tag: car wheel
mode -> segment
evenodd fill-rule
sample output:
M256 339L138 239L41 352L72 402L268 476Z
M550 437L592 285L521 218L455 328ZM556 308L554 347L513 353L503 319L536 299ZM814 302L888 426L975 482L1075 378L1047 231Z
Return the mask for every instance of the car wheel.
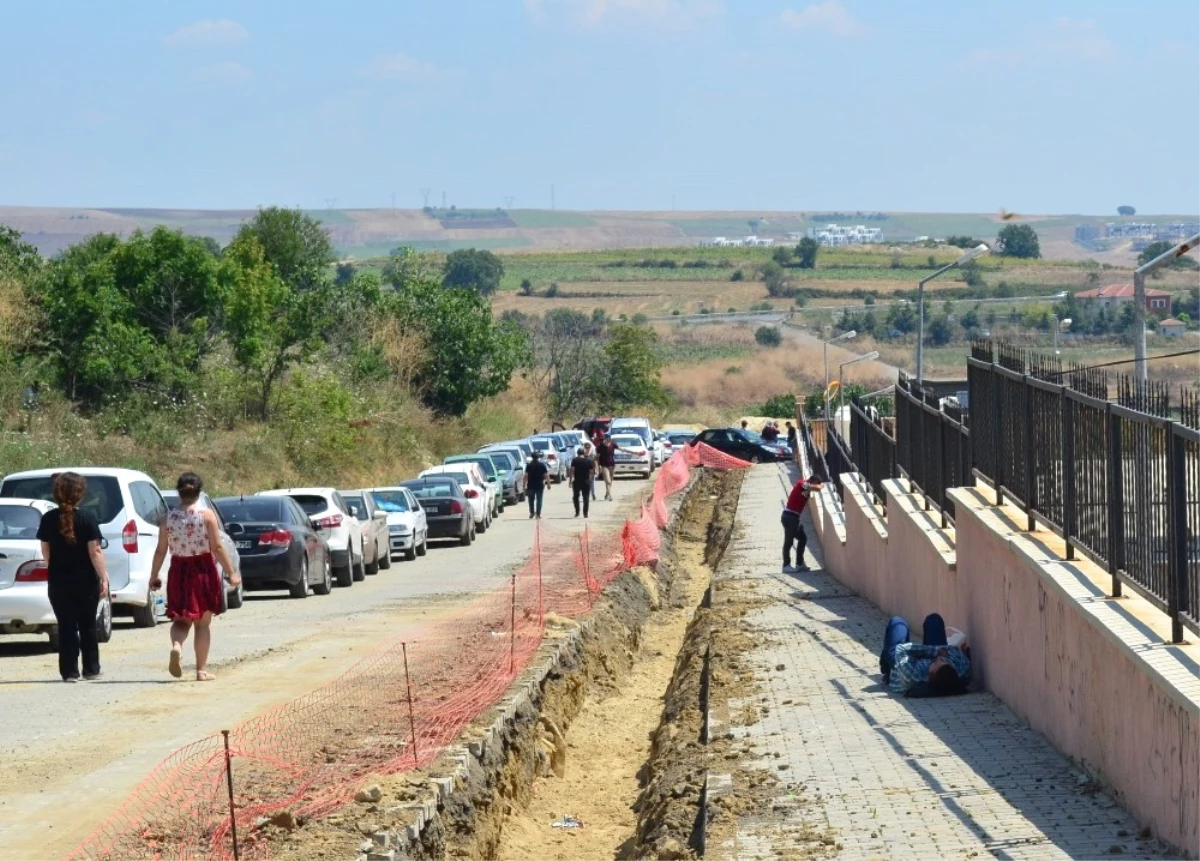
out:
M460 543L464 546L469 546L474 542L475 532L472 527L468 527L467 531L460 540Z
M238 609L242 607L244 603L244 585L240 583L232 593L227 593L227 609Z
M365 546L364 544L363 553L363 560L364 570L366 575L374 575L378 573L379 569L379 562L377 544L375 558L369 565L365 562Z
M390 546L390 535L389 535L387 547L384 550L382 556L378 556L379 568L385 570L390 569L392 565L392 562Z
M418 546L416 542L416 537L414 534L413 546L403 552L403 556L406 561L413 561L417 558L418 552Z
M365 580L366 573L365 552L365 548L360 548L360 556L357 565L354 564L353 555L351 552L351 564L353 572L353 579L356 583Z
M309 586L309 565L307 555L303 555L301 560L300 577L297 583L289 585L289 597L296 599L308 598Z
M155 605L152 592L148 589L147 596L147 603L145 607L133 607L133 618L134 626L140 628L154 628L157 624L157 617L155 611Z
M750 456L749 462L756 465L760 463L760 457L756 454Z
M96 629L98 642L105 643L110 641L113 633L112 616L112 606L110 598L104 598L98 604ZM57 648L57 628L51 640Z
M326 554L323 561L321 582L313 586L313 590L314 594L323 596L331 594L332 588L332 579L331 566L328 554Z
M353 585L354 579L352 572L353 561L351 556L346 567L334 569L335 582L338 587L349 587Z
M423 537L421 543L416 547L416 556L426 556L428 548L427 544L428 538L427 533Z
M489 527L490 523L490 517L486 514L484 520L476 526L476 531L480 534L486 533Z

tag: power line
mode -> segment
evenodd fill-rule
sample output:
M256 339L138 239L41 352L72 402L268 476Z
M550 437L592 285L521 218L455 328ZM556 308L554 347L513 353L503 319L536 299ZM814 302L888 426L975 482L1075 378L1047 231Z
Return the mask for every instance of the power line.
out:
M1059 376L1066 375L1080 371L1084 371L1126 364L1132 364L1136 362L1136 358L1128 359L1075 368L1066 371L1050 372L1047 376ZM1200 348L1183 351L1146 357L1147 361L1197 354L1200 353Z

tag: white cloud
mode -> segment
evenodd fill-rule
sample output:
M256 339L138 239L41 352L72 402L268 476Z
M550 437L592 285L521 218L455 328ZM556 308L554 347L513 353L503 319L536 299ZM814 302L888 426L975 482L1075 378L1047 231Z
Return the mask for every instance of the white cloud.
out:
M966 55L963 61L969 65L998 65L1012 67L1025 66L1057 60L1062 60L1103 64L1116 60L1118 50L1092 19L1075 20L1065 17L1060 17L1050 24L1028 31L1017 44L1006 48L976 50Z
M822 2L807 6L800 10L786 9L780 15L781 24L798 30L807 29L822 30L835 37L848 38L861 34L863 28L855 18L836 0L826 0Z
M441 71L433 64L423 61L403 52L376 56L367 65L356 70L357 75L368 78L401 80L411 82L429 80L441 76Z
M193 80L206 83L212 83L230 85L240 85L250 80L253 76L253 72L241 63L234 61L228 61L213 65L199 68L192 73Z
M544 22L550 13L557 10L564 11L574 23L590 26L596 26L609 22L657 23L675 25L688 25L703 19L721 15L724 11L722 0L524 0L525 9L530 18L539 23Z
M234 21L226 19L218 20L206 19L181 27L165 37L166 44L177 46L194 46L233 45L247 42L250 32L242 25Z

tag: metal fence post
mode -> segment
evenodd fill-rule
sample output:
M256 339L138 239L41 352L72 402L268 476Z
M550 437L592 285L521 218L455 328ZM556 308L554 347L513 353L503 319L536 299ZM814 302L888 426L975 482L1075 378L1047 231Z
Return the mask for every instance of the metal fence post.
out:
M1167 443L1168 447L1168 469L1167 480L1168 502L1169 580L1167 593L1167 611L1171 622L1172 642L1177 643L1183 641L1183 627L1180 613L1187 607L1188 575L1188 534L1186 511L1186 447L1172 422L1168 427Z
M1113 412L1112 403L1108 402L1105 409L1107 418L1109 438L1108 481L1108 550L1107 554L1109 571L1112 578L1112 597L1121 597L1122 587L1117 572L1122 568L1124 539L1122 442L1121 437L1122 426L1119 415Z
M948 522L945 509L946 503L945 492L948 482L946 432L947 424L947 417L939 412L937 417L939 446L939 456L941 473L940 478L941 487L938 487L941 529L947 528Z
M1003 494L1002 487L1006 479L1004 465L1002 412L1001 401L1002 382L1001 375L998 371L994 357L990 369L993 385L993 397L994 413L992 418L997 451L996 456L996 466L994 480L996 496L996 506L1001 506L1003 502Z
M1068 561L1074 560L1075 554L1072 538L1077 532L1077 498L1075 452L1075 429L1076 407L1075 402L1066 395L1067 387L1063 385L1060 389L1060 405L1062 420L1063 445L1062 450L1062 466L1064 482L1064 499L1063 526L1066 545L1066 557Z
M1025 502L1027 518L1027 531L1034 532L1036 524L1034 514L1037 508L1036 478L1034 448L1033 401L1033 388L1030 384L1030 375L1024 374L1022 380L1024 399L1025 439Z

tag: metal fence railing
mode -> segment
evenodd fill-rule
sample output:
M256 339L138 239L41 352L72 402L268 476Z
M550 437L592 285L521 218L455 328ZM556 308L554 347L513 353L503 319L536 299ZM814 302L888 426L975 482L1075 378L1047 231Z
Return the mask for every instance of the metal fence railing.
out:
M911 489L922 493L925 510L937 509L943 529L953 520L952 507L947 495L949 488L974 485L970 464L970 432L965 411L950 404L941 405L938 399L921 389L912 379L902 376L896 387L896 463L899 474L909 480Z
M850 444L852 464L865 479L875 502L886 509L886 492L882 482L897 477L897 445L895 435L896 419L883 418L857 397L851 403Z

